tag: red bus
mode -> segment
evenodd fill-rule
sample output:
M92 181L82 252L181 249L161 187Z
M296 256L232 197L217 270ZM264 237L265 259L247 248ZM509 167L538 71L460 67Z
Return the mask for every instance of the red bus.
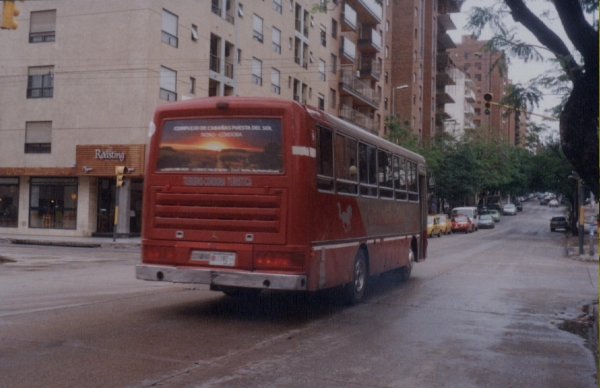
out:
M394 271L401 279L408 279L415 262L426 258L426 165L423 157L315 108L283 99L247 97L209 97L163 105L157 108L153 122L144 185L142 245L142 263L136 266L137 279L183 283L209 284L211 290L221 291L228 295L254 295L265 289L311 291L344 286L349 303L358 303L363 296L368 276Z

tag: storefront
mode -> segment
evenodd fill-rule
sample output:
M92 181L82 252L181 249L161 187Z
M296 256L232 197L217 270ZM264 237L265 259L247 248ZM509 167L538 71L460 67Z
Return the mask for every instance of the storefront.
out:
M25 168L0 168L0 233L13 234L30 234L77 236L112 236L116 226L117 237L126 237L139 235L141 231L143 176L145 152L145 145L76 145L76 162L72 168ZM115 167L125 165L128 169L117 199ZM117 203L120 209L117 221L114 216Z

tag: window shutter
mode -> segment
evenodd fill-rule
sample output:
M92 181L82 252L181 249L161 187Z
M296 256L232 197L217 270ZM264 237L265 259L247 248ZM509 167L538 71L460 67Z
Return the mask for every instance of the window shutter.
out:
M55 31L56 27L56 10L51 10L49 11L31 12L30 33L35 33L50 32Z
M36 143L51 143L52 121L45 121L43 122L27 122L26 125L26 140L25 140L27 144Z
M177 16L165 10L163 10L162 26L162 30L173 36L177 36L178 18Z
M176 86L177 74L175 71L162 67L161 66L160 75L160 87L168 91L176 92Z

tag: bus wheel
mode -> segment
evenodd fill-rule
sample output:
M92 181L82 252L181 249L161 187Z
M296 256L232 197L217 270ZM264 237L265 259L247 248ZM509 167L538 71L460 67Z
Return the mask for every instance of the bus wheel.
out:
M364 295L366 286L367 276L367 264L364 252L360 249L357 254L354 262L353 271L353 281L345 285L347 302L352 305L358 304L362 299Z
M409 250L409 263L405 266L401 267L398 271L399 276L400 280L405 281L407 281L410 277L415 260L415 256L412 248L410 249Z

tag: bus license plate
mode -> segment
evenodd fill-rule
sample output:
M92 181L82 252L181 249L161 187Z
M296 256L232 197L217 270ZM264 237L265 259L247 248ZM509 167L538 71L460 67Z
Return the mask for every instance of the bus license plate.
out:
M210 265L221 266L235 266L235 253L231 252L220 252L198 251L192 251L191 256L191 260L208 262Z

